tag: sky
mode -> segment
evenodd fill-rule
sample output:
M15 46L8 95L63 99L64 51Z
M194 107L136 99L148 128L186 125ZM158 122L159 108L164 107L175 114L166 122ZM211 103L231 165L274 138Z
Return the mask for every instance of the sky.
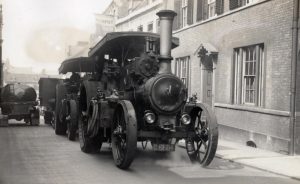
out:
M39 72L44 68L47 70L57 70L61 62L65 59L67 47L69 45L75 45L79 41L88 41L90 34L95 31L95 13L102 13L112 0L2 0L3 8L3 60L9 59L11 65L19 67L33 67L34 72Z

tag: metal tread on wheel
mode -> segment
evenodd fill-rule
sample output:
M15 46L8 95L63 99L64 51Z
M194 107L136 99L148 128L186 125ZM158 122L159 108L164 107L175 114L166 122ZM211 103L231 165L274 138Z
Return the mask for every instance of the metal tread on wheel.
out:
M200 163L204 167L209 165L213 159L215 155L217 149L218 141L218 129L217 120L215 115L211 109L209 105L202 103L197 103L190 111L189 113L191 117L191 125L190 130L193 130L195 133L195 135L187 138L186 143L186 147L190 160L194 163Z
M116 166L122 169L127 169L131 164L135 156L137 145L137 123L135 111L130 101L125 100L121 100L115 111L113 119L113 124L111 137L113 158Z
M56 104L55 113L55 117L54 124L55 134L60 135L65 135L66 133L67 128L65 123L63 121L64 117L63 116L63 100L65 93L65 89L63 85L59 84L56 87L56 95L55 106Z

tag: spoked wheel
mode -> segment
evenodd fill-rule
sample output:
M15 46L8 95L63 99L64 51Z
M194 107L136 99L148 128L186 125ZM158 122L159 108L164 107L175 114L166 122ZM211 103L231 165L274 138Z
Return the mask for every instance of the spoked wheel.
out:
M82 151L86 153L90 153L94 152L99 151L102 145L102 141L100 137L98 136L94 137L90 137L88 134L87 130L88 128L88 121L89 117L88 116L83 114L83 112L81 112L78 123L79 133L79 137L80 147Z
M190 113L191 119L191 128L195 133L195 135L187 138L186 143L186 147L190 160L194 163L199 163L203 166L206 166L210 164L214 157L216 152L218 141L218 130L216 118L209 105L203 104L197 104L197 106L192 109Z
M69 105L68 113L70 117L69 116L69 120L67 124L67 133L68 139L74 141L76 138L76 133L78 125L78 115L77 104L75 100L70 100Z
M116 166L122 169L127 169L131 164L134 158L136 152L137 142L137 124L135 111L132 105L129 101L123 100L116 109L114 115L113 120L112 135L111 139L112 145L112 150L113 156Z

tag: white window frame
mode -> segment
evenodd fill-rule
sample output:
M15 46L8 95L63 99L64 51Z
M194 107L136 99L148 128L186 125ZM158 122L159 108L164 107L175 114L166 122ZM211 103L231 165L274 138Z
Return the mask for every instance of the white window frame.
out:
M181 16L182 22L182 27L185 27L189 24L187 24L188 12L188 0L182 0L182 4L181 8L182 12L182 18Z
M216 16L216 0L210 0L206 1L208 2L208 18L210 18Z
M246 0L246 5L258 2L258 0Z
M240 0L242 4L241 6L244 6L258 2L258 0Z
M175 63L175 75L179 77L186 86L188 90L189 89L189 85L190 69L190 58L189 56L185 56L185 57L176 58Z
M154 30L154 26L153 21L152 21L148 23L147 26L147 31L149 32L153 32ZM152 30L149 30L149 26L152 25Z
M156 33L159 33L160 31L160 20L158 19L156 19Z
M245 47L238 48L234 49L234 56L233 60L234 70L233 77L234 75L233 82L233 104L241 104L253 106L263 106L264 94L263 96L264 84L264 78L265 74L264 69L264 44L258 44L256 45L252 45Z
M137 28L137 31L143 32L144 30L143 29L143 25L139 25Z

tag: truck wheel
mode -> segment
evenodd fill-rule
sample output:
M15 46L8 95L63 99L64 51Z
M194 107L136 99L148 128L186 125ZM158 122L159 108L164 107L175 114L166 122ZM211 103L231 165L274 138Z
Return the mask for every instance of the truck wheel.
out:
M112 150L114 161L117 167L121 169L127 169L131 164L135 156L136 151L137 147L137 123L135 111L131 103L126 100L122 100L115 110L113 120L111 139Z
M38 126L40 124L39 117L39 112L36 108L36 110L30 111L30 125L34 126Z
M70 118L69 122L67 123L68 125L67 135L69 140L74 141L76 138L76 133L78 125L78 113L77 104L75 100L70 100L69 112Z
M99 136L94 137L90 137L87 133L88 123L88 116L84 115L82 114L84 113L80 113L79 121L78 122L78 126L80 147L83 152L87 153L91 153L99 151L101 149L102 143L101 138L99 138Z
M218 130L217 121L216 117L211 109L211 107L206 104L197 104L197 106L192 109L190 113L191 119L190 130L193 130L195 133L195 135L186 139L186 147L188 155L190 159L193 163L200 163L204 167L210 164L214 157L216 152L218 141Z

